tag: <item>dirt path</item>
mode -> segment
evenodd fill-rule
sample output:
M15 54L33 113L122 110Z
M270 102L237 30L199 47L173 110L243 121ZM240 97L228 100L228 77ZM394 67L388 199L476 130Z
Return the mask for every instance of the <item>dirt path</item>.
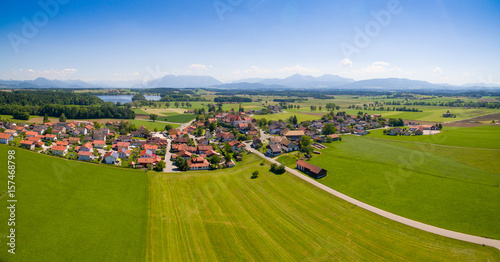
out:
M490 246L500 250L500 240L490 239L457 232L440 228L426 224L400 216L394 214L372 206L341 193L331 188L326 186L307 176L294 169L286 167L287 171L309 183L348 202L369 211L384 217L403 224L425 231L439 235L455 239L472 243ZM265 156L252 148L247 143L247 150L273 163L280 164L276 161Z

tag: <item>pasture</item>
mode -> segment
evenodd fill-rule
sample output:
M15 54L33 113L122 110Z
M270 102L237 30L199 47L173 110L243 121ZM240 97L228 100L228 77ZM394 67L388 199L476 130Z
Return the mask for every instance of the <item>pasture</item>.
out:
M0 257L0 261L143 261L146 244L148 176L143 172L102 166L74 161L69 161L16 148L16 197L17 201L16 216L16 255L8 254L5 241L8 229L6 219L9 215L6 205L7 172L0 177L0 183L6 186L2 190L0 217L5 218L5 223L0 223L0 232L4 235ZM13 149L4 145L0 145L1 170L7 170L7 150Z
M277 175L270 173L268 164L261 166L261 159L253 155L245 155L244 161L232 169L169 174L150 173L149 219L147 233L147 247L146 260L163 261L277 261L388 260L433 260L450 261L495 260L500 258L500 251L495 249L453 240L424 232L386 219L364 210L332 196L289 174ZM260 171L258 178L252 180L251 175L254 170Z
M500 199L500 173L498 167L493 167L493 163L498 163L500 159L500 151L466 148L467 149L440 146L431 144L417 144L346 135L342 141L325 144L329 147L321 151L322 155L314 155L310 162L327 170L328 176L317 181L345 194L374 206L405 217L443 228L474 235L500 239L500 220L496 219L500 211L500 202L491 199ZM293 165L293 159L283 156L278 159L288 165Z
M434 135L412 136L394 136L384 135L382 130L372 130L368 137L406 142L434 144L439 145L476 148L495 149L500 149L500 125L494 125L488 126L469 127L444 127L441 133Z

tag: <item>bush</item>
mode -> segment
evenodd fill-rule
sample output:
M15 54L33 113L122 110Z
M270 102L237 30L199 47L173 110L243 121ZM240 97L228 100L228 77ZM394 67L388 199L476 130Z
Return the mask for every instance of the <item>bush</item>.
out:
M283 165L279 165L279 167L276 163L272 163L274 164L271 164L271 168L270 171L276 174L283 174L286 170L285 171L285 166Z

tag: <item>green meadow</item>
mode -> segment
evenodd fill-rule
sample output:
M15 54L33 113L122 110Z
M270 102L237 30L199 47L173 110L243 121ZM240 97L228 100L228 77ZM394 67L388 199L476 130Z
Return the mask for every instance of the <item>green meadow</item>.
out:
M150 130L151 131L153 131L155 127L156 128L160 131L164 130L166 125L168 124L170 125L174 128L177 128L181 125L177 124L160 122L154 122L150 120L145 120L129 119L128 121L131 123L136 125L136 127L144 126Z
M16 172L16 254L7 253L5 238L8 227L5 219L9 216L6 206L7 172L7 150L14 149L0 144L0 167L2 171L0 182L4 186L0 189L2 194L0 216L4 220L0 225L0 231L4 238L0 252L0 261L143 261L146 244L146 238L148 187L148 176L143 172L65 160L55 157L42 155L17 148L15 156Z
M268 164L261 166L261 159L254 155L246 155L243 163L238 163L234 169L168 174L152 173L150 179L149 217L146 260L151 261L351 261L355 260L374 261L388 260L393 261L413 260L418 261L475 261L500 259L500 250L453 240L421 231L378 216L339 199L289 174L277 175L270 173ZM259 178L251 179L251 173L259 170Z
M328 176L318 181L345 194L382 209L418 221L440 227L469 234L500 239L500 220L496 219L500 211L500 202L492 199L500 199L500 169L497 164L500 159L500 150L460 148L430 144L419 144L347 135L342 141L326 144L329 148L321 150L322 155L314 155L310 162L328 170ZM293 167L296 160L292 154L278 158L280 162ZM417 137L406 137L409 139Z
M488 126L471 127L444 127L441 133L433 135L411 136L394 136L384 135L382 130L372 130L370 134L366 137L374 138L417 143L424 143L448 146L477 148L494 149L500 149L500 125L492 126Z

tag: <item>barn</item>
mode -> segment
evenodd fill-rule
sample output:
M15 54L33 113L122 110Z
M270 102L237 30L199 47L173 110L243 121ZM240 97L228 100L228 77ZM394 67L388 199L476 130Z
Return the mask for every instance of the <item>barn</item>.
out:
M316 166L304 161L300 160L299 159L296 163L296 168L302 171L312 177L316 179L318 179L326 176L328 171L320 167Z

